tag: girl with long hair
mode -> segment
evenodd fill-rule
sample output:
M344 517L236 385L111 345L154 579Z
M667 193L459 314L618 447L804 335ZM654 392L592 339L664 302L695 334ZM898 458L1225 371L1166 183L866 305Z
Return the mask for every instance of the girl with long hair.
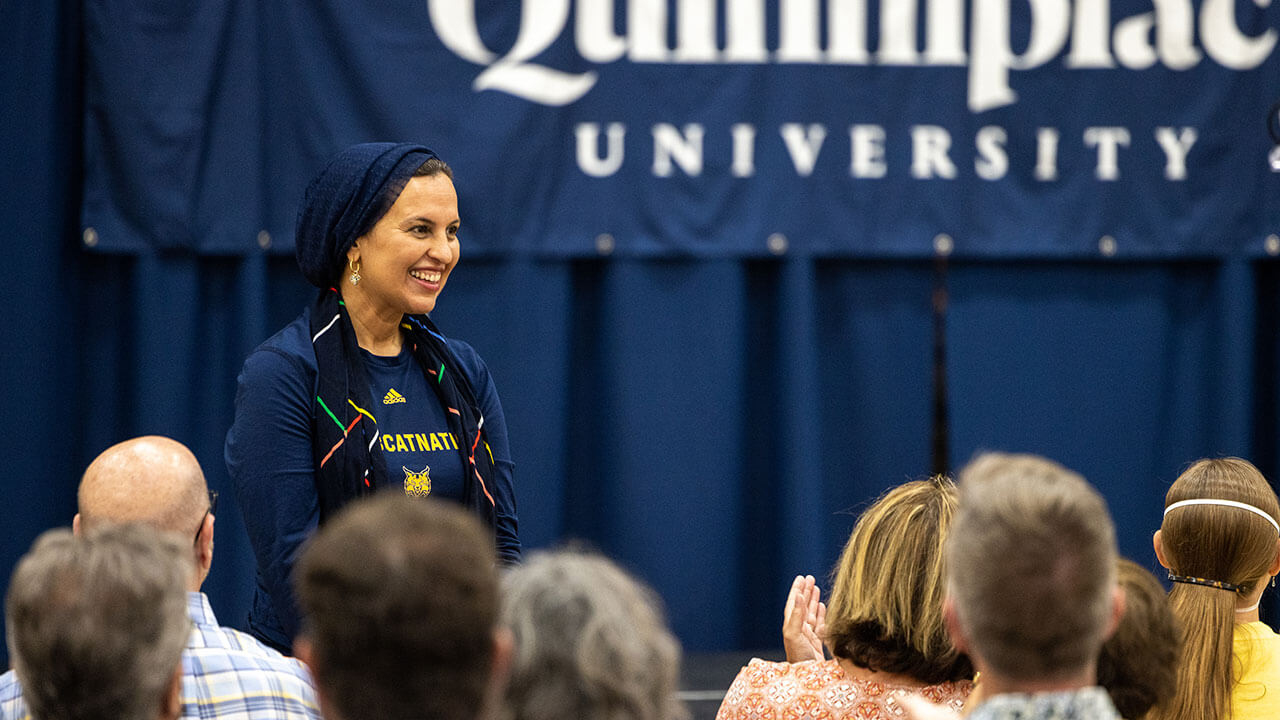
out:
M1167 493L1162 527L1153 537L1154 550L1173 583L1169 596L1172 610L1184 630L1173 698L1148 716L1158 720L1245 720L1280 717L1280 636L1259 620L1258 608L1262 594L1280 571L1280 503L1269 483L1252 464L1237 458L1197 460L1177 479Z

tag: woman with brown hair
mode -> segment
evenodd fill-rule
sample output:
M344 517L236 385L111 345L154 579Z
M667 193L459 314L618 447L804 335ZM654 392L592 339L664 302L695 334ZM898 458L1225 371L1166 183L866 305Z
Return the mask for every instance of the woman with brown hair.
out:
M1176 690L1171 700L1151 714L1157 720L1248 720L1280 717L1280 636L1259 620L1258 606L1265 587L1280 571L1280 503L1268 482L1252 464L1237 458L1199 460L1181 474L1167 493L1163 524L1152 538L1156 554L1174 584L1169 596L1172 609L1183 629Z
M1117 560L1116 579L1125 596L1125 610L1113 635L1104 642L1098 659L1097 681L1107 692L1120 716L1129 720L1143 720L1169 703L1177 686L1176 678L1177 660L1180 649L1181 631L1171 611L1165 590L1156 577L1148 570L1128 559L1121 558Z
M741 671L729 689L717 716L718 720L758 717L799 715L867 719L902 717L901 698L914 695L955 710L961 707L972 686L973 669L968 659L954 650L941 620L944 585L942 545L957 507L957 487L948 479L940 477L925 481L909 482L888 491L860 516L837 565L829 609L821 607L811 578L797 578L789 598L784 636L790 662L778 663L755 659ZM835 658L824 661L818 637L822 635ZM803 636L795 629L808 626Z

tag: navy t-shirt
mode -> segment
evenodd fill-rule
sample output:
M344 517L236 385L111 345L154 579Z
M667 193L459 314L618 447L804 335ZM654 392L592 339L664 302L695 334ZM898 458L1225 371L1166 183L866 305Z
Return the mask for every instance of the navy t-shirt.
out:
M306 539L318 528L320 512L316 490L313 436L317 370L308 310L249 354L238 380L235 420L228 432L225 453L229 475L257 561L257 586L248 624L255 635L278 647L288 648L300 630L299 615L290 581L294 564ZM462 459L448 433L445 415L428 377L408 355L374 360L365 355L365 367L373 378L370 411L379 422L379 430L388 437L382 456L391 475L390 485L402 492L406 466L417 476L426 466L432 494L461 496ZM519 562L521 554L510 451L504 414L493 379L479 355L467 343L449 338L448 346L484 417L484 435L494 458L494 475L487 488L494 501L493 529L498 556L506 565ZM395 402L397 394L406 398L404 403ZM433 436L442 449L434 449ZM422 453L416 460L405 456ZM443 450L447 438L451 449Z
M378 356L361 349L369 379L374 406L372 412L376 420L389 481L394 484L400 481L406 495L417 497L429 496L462 502L464 466L456 437L450 431L444 409L407 345L398 356Z

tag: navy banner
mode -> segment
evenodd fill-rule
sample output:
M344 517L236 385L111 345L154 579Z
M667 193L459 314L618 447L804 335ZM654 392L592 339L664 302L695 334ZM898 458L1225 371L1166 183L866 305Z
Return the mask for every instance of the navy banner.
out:
M393 0L378 3L266 0L86 0L85 242L101 250L184 249L213 254L289 250L300 190L329 155L352 142L412 140L431 147L455 167L467 252L571 256L597 254L719 256L786 254L910 257L945 251L987 257L1140 257L1280 253L1280 176L1267 166L1266 111L1280 96L1280 8L1265 0L720 0Z

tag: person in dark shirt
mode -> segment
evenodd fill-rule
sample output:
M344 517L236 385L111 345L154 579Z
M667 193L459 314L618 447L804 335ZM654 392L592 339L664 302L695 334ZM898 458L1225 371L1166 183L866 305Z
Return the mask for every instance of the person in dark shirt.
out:
M444 337L428 317L458 261L460 216L450 168L427 148L409 144L372 143L353 146L337 155L308 186L298 218L296 248L300 270L321 292L306 312L250 354L239 377L235 418L226 441L226 461L257 561L257 588L249 620L250 631L265 642L287 652L299 630L298 612L288 579L304 540L349 501L381 490L453 500L477 515L493 531L500 563L517 564L521 556L507 432L498 395L488 369L470 345Z

